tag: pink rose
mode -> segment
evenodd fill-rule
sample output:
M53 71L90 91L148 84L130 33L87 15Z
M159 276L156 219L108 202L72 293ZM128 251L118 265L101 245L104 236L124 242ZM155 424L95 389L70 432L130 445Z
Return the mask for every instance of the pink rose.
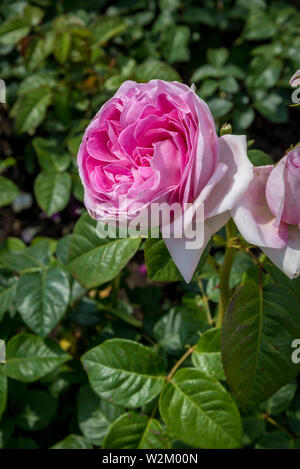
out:
M202 248L196 252L185 248L185 239L165 239L168 248L177 266L187 282L191 279L203 251L211 236L225 224L231 215L229 211L245 192L253 174L253 168L247 157L245 136L228 135L218 138L216 134L214 121L208 106L188 86L175 82L153 80L148 83L136 83L132 81L126 81L109 101L105 103L86 129L78 154L78 166L85 192L85 204L91 216L98 220L100 212L106 211L112 216L125 215L129 218L136 216L141 206L148 207L154 202L181 203L203 203L205 212L204 241ZM120 197L127 195L125 205L120 205Z
M232 212L234 220L240 232L248 242L259 246L274 263L280 269L290 278L294 278L300 275L300 147L295 147L275 166L256 167L254 177L247 191L241 201Z

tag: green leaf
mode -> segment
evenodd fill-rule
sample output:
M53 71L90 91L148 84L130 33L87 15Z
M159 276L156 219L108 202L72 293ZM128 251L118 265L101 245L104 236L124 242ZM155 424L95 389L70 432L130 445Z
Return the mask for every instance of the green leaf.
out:
M291 406L287 411L287 418L289 426L292 431L295 435L300 436L300 395L298 394L297 394Z
M83 135L81 133L80 135L72 136L71 137L67 139L67 144L68 150L71 154L72 156L76 157L77 154L82 140Z
M184 346L189 345L195 345L199 339L200 333L208 329L209 327L207 320L207 314L205 310L203 301L198 294L195 298L192 294L190 299L188 294L182 298L184 308L178 306L178 310L182 308L182 313L183 321L182 326L180 329L180 336L181 342Z
M193 447L207 449L222 449L237 448L241 446L242 430L240 416L236 405L233 399L218 381L198 370L190 368L178 370L163 390L160 399L160 412L163 419L169 428L178 439Z
M261 418L249 417L250 418L243 419L243 444L244 446L253 444L253 443L257 442L260 437L265 433L266 427L266 423L265 419Z
M202 334L199 340L196 348L192 355L192 360L193 364L196 368L213 377L217 379L225 381L225 377L222 363L221 354L221 336L220 329L216 328L207 331Z
M71 116L71 95L70 90L68 87L61 84L61 86L54 90L53 95L53 103L55 115L59 121L65 126L70 126Z
M209 100L208 104L212 113L215 118L219 118L223 117L230 112L233 107L233 102L223 98L214 98L210 100Z
M181 82L182 80L180 76L176 70L172 67L164 62L157 60L153 59L149 59L141 64L136 68L136 80L139 82L147 82L153 79L159 79L167 81L177 81Z
M83 203L84 201L84 189L82 183L82 182L79 176L74 174L73 176L72 174L72 192L75 198L81 202Z
M228 60L229 54L229 50L223 47L224 48L214 49L208 49L207 54L207 58L210 63L211 64L219 68L223 66L226 62Z
M17 91L19 96L30 92L34 89L43 87L47 90L56 86L55 73L46 72L40 71L42 72L37 72L26 77L20 84Z
M13 45L20 41L23 38L28 35L30 31L30 27L24 18L16 17L14 18L10 18L1 24L0 29L0 44L5 46L6 45Z
M10 251L18 251L23 250L26 246L22 239L16 237L10 236L5 239L5 241L0 246L0 252L2 252L2 253L7 250Z
M184 21L188 23L195 24L204 24L209 26L212 27L216 26L216 23L218 20L213 9L203 8L199 7L195 5L191 5L184 9L183 18Z
M162 358L157 355L148 348L136 342L123 339L112 339L106 341L102 344L88 351L82 358L83 365L87 372L91 386L96 394L113 404L130 408L134 407L138 407L152 400L161 390L165 381L164 372L164 364Z
M244 80L246 75L246 72L241 68L234 64L227 64L221 69L222 75L223 76L232 76L237 79L242 80Z
M293 449L295 445L295 440L294 440L286 434L280 431L274 431L272 432L267 434L263 436L259 442L255 447L255 449Z
M18 283L16 296L17 308L23 320L28 327L42 337L46 337L54 328L65 314L69 302L70 292L69 277L63 270L56 266L52 266L39 272L23 274L20 278Z
M17 163L16 159L12 157L8 157L4 159L0 159L0 173L4 171L8 168L15 166Z
M66 61L70 52L71 44L72 37L70 33L66 31L61 33L56 36L55 40L53 53L56 59L59 63L64 64Z
M220 82L220 89L225 92L233 94L238 92L239 90L239 86L237 80L232 76L227 76L229 77L224 77Z
M233 127L235 131L244 130L250 127L250 126L253 122L255 117L255 111L251 108L249 108L239 109L238 108L234 110L233 115Z
M247 86L251 88L271 88L277 84L283 67L283 63L277 59L272 59L266 60L266 58L258 56L254 58L251 64L250 68L250 72L246 80Z
M105 43L110 40L113 36L120 35L126 28L126 24L121 18L115 17L108 17L104 17L98 18L92 27L92 35L91 39L94 44L101 45Z
M270 275L275 283L283 286L289 289L297 298L299 303L300 303L300 278L290 279L273 264L271 262L267 262L266 265L266 269L267 271Z
M156 419L150 418L146 415L138 414L134 412L128 412L117 419L110 428L104 442L104 449L170 449L170 444L168 438L160 424Z
M30 41L28 46L26 50L25 59L26 65L29 70L33 70L37 68L51 53L53 49L54 45L54 36L50 31L44 38L35 37Z
M210 78L219 78L220 74L220 71L215 67L209 64L206 64L197 69L192 75L190 81L193 82L198 82L205 79Z
M160 346L169 354L178 354L178 352L183 351L184 346L188 344L193 346L197 341L201 330L206 327L206 322L204 320L203 312L200 307L197 307L197 313L184 307L171 308L172 309L158 320L153 329L154 336Z
M71 359L71 356L65 353L59 348L55 342L49 339L44 340L40 337L26 333L22 333L15 336L9 340L6 350L6 363L3 367L4 373L9 377L24 382L33 382L38 380L45 375L49 373L62 364Z
M9 309L13 302L15 298L17 281L14 275L9 272L10 275L6 275L0 270L0 322L2 318L4 313Z
M11 437L13 433L14 429L14 423L13 419L9 418L4 418L1 420L0 418L0 449L4 448Z
M249 255L242 251L241 251L236 254L232 268L230 273L230 277L229 282L230 288L233 288L239 284L240 284L243 279L244 275L249 269L253 267L253 264ZM211 267L206 264L203 268L201 275L203 278L207 279L206 292L208 299L217 303L218 303L220 299L220 281L218 273ZM224 259L222 254L218 259L218 263Z
M283 52L283 45L280 41L276 40L275 40L271 42L271 43L259 45L252 49L251 51L251 55L261 55L268 59L271 57L281 56Z
M219 86L219 82L217 80L211 79L206 79L202 84L198 91L197 89L197 94L203 99L205 99L209 97L215 93Z
M178 26L168 29L166 32L164 52L164 58L171 64L177 62L187 62L190 58L189 44L190 36L190 28L186 26Z
M297 383L293 382L288 384L284 386L265 402L261 404L261 408L269 414L275 416L279 415L287 410L290 406L297 390Z
M47 427L53 420L56 414L58 405L58 401L51 396L48 392L39 390L31 390L26 392L19 398L15 404L16 418L16 424L22 429L26 431L39 431Z
M287 122L288 118L288 114L287 107L281 95L274 91L269 94L270 95L265 95L264 98L259 101L256 101L254 105L261 115L263 116L271 122L276 123L282 123Z
M271 157L264 152L260 150L256 150L254 149L252 150L248 150L248 157L252 164L255 166L273 165L273 161L272 161Z
M17 104L16 117L16 129L18 133L23 133L28 132L32 133L40 124L44 120L48 106L51 104L52 96L50 90L43 88L37 88L21 96Z
M147 238L144 245L145 262L146 262L148 278L152 281L182 281L183 279L174 262L170 255L168 250L163 239Z
M0 207L4 206L9 205L14 201L17 196L19 192L18 188L17 187L12 181L5 177L1 176L0 177Z
M37 177L34 183L34 191L37 202L49 217L50 216L64 209L67 205L69 201L71 188L71 178L68 172L61 173L42 171Z
M272 37L276 34L278 27L275 22L273 17L267 13L259 12L260 13L249 16L248 20L243 33L243 37L248 40L263 40L268 39Z
M209 300L214 302L217 303L220 301L220 281L219 276L217 272L213 272L208 274L208 281L206 287L206 294Z
M55 253L56 257L61 264L66 264L67 262L69 250L72 238L72 234L67 234L69 235L64 236L59 239L57 244L56 247L56 251Z
M7 378L3 371L3 368L1 364L0 367L0 423L4 412L6 407L7 397ZM0 447L1 449L1 445L0 443ZM1 441L1 437L0 439Z
M110 91L114 91L118 89L122 84L124 81L124 77L121 75L113 75L106 80L104 85L106 90Z
M76 224L72 238L69 253L69 268L73 276L83 285L87 288L97 286L109 281L116 276L136 252L141 242L141 238L121 238L111 239L109 238L103 239L97 236L96 230L97 222L90 217L86 212Z
M241 287L230 303L223 322L222 331L222 353L225 372L230 386L244 407L250 407L264 401L296 376L300 370L300 366L293 363L291 358L292 352L291 344L294 338L300 337L300 306L295 296L284 287L277 285L269 285L262 289L255 282L249 281Z
M114 406L105 401L99 399L97 395L92 390L89 385L83 385L80 389L78 394L77 407L78 421L79 427L85 437L93 444L97 446L101 446L111 424L115 420L125 411L122 408Z
M27 4L25 8L23 14L25 21L32 26L37 26L41 21L44 15L44 14L43 10L35 6Z
M44 240L30 247L23 249L9 251L5 250L2 254L0 251L0 263L8 269L20 273L28 271L36 271L42 269L48 265L50 261L50 243L46 240Z
M73 449L71 450L78 449L92 449L92 445L83 437L79 435L71 434L64 439L52 446L51 449Z
M103 312L96 301L86 297L84 297L76 306L73 310L72 308L69 318L77 324L82 325L93 326L102 322L103 318ZM84 288L82 292L85 292Z
M40 165L44 170L52 172L52 171L63 172L67 169L71 162L71 156L66 152L61 149L56 141L46 139L39 137L35 137L32 142L34 148L37 154L38 160Z

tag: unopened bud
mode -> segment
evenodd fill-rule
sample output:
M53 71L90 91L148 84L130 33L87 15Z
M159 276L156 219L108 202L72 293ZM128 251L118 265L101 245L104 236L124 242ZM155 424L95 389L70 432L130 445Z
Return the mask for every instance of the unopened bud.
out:
M228 134L232 134L232 128L231 124L227 123L223 124L220 130L220 136L222 136Z

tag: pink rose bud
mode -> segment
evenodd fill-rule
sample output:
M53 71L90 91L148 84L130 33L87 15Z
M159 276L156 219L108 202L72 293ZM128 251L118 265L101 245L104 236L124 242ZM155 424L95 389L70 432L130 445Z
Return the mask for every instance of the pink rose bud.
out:
M244 196L232 212L234 220L239 230L246 240L252 244L258 245L274 263L278 267L290 278L294 278L300 275L300 156L300 147L296 147L285 156L275 167L269 166L255 168L254 178Z
M230 217L230 210L245 192L253 175L253 168L247 157L245 136L226 135L220 138L216 134L214 121L207 104L196 95L193 89L181 83L153 80L148 83L125 82L111 99L105 103L86 129L78 154L79 173L84 187L84 201L90 215L96 219L102 219L98 214L106 212L111 217L132 219L142 207L148 208L154 203L178 203L182 206L187 203L204 205L204 239L199 249L186 249L186 238L164 237L168 249L176 264L186 281L190 281L210 237L224 225Z
M300 229L300 146L287 154L278 164L273 170L268 179L266 187L266 195L268 204L271 211L279 223L283 222L290 225L297 225Z
M296 88L296 87L300 86L300 70L296 71L295 73L290 80L290 82L289 82L291 86Z

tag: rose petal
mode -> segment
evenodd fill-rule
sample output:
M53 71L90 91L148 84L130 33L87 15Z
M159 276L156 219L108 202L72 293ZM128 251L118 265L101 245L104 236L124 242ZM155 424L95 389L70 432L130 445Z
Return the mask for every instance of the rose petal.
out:
M168 250L174 262L184 279L186 283L190 282L196 269L200 259L212 235L225 225L230 218L230 212L225 212L209 219L204 222L204 242L201 248L196 250L186 248L186 242L191 241L186 238L179 239L173 238L164 238Z
M300 207L299 203L300 197L300 150L299 147L290 151L274 168L268 180L266 188L266 195L269 206L272 212L276 217L277 226L282 222L292 225L298 225L300 218Z
M285 180L284 173L285 175L286 158L283 158L273 169L268 179L266 186L266 197L268 205L271 211L276 219L275 223L277 227L280 225L283 211L285 203Z
M288 228L288 240L287 244L285 248L281 249L262 248L263 252L270 258L275 265L291 279L298 277L300 274L300 231L298 227L290 226Z
M250 243L262 247L279 248L283 248L286 244L288 238L287 225L281 223L277 229L275 226L275 218L268 206L265 194L266 183L270 174L273 169L272 165L254 168L254 176L250 184L246 193L237 205L231 212L238 229L244 238Z
M228 210L232 209L241 198L247 189L253 177L253 166L247 156L247 145L245 136L228 135L219 138L220 148L220 162L224 163L228 168L225 177L214 187L213 196L207 201L206 208L206 212L210 217L221 213Z

